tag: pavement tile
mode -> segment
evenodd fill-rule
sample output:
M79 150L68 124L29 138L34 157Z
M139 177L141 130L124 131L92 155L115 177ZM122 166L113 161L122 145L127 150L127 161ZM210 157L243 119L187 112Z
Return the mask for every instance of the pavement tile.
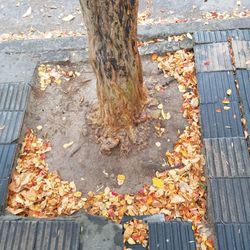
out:
M245 117L247 121L248 134L249 133L250 135L250 70L237 70L237 74L236 75L238 80L239 88L239 92L240 98L243 104L243 106ZM249 140L250 142L250 139Z
M15 82L31 82L32 80L33 74L37 64L37 59L24 54L10 54L0 53L0 84L2 83Z
M196 71L199 72L224 71L234 70L233 69L233 67L231 63L231 60L229 52L229 47L228 43L224 42L225 43L204 44L197 45L194 47L195 57Z
M243 40L250 41L250 29L238 29L234 30L230 30L210 31L203 31L195 32L193 36L194 42L197 44L212 43L227 42L229 37L230 37L234 40Z
M64 220L28 220L30 219L22 220L10 220L4 219L0 221L0 250L12 250L16 249L35 250L42 249L51 250L79 250L80 232L80 223L72 221Z
M212 103L220 102L226 97L231 101L236 101L240 100L238 98L234 80L233 72L231 71L226 71L222 72L206 72L198 73L197 76L198 82L198 86L200 101L201 104ZM231 89L232 93L229 97L226 93L228 89Z
M230 104L224 105L220 103L208 104L200 104L201 114L201 122L202 128L203 138L210 138L233 137L243 137L243 130L241 122L241 116L239 108L239 104L236 102L231 102ZM224 110L224 106L230 107L230 110Z
M163 222L149 223L149 235L150 249L156 250L191 250L195 250L196 248L196 244L194 236L194 233L192 229L192 223L188 222L168 221L170 222Z
M242 138L220 138L218 139L204 139L205 148L206 152L206 169L207 167L209 177L236 177L240 176L245 177L247 176L250 177L250 163L249 154L247 146L246 140Z
M0 144L0 179L7 178L9 178L11 174L14 162L17 149L17 145L15 144Z
M236 69L249 69L250 71L250 41L237 41L233 40L232 43L232 47L234 55L235 61L235 65Z
M83 229L81 237L81 242L79 250L116 250L121 250L123 242L122 233L122 229L121 225L119 225L103 217L96 216L84 215L84 218L81 224Z
M0 111L12 111L25 110L30 89L29 85L28 84L20 83L6 83L4 84L0 84Z
M0 111L0 143L4 144L8 143L12 143L15 142L19 138L21 130L23 123L24 115L24 111Z
M250 223L237 223L227 224L217 223L215 227L216 229L216 234L218 241L218 250L249 250L250 248Z
M9 179L7 178L3 179L0 179L0 214L2 214L5 208L6 201L7 195L7 194ZM1 243L0 245L0 250L1 248ZM2 242L1 239L0 242ZM1 229L0 231L1 233Z
M214 222L221 222L225 223L238 222L244 222L242 223L250 222L250 195L249 197L250 189L250 178L214 178L209 180L209 193L210 199L212 203L213 217Z

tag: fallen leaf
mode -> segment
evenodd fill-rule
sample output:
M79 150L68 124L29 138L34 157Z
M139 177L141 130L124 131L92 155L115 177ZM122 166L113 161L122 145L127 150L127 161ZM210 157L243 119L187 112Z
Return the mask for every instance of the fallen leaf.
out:
M0 125L0 130L3 130L5 127L5 125Z
M22 17L24 18L30 16L32 13L32 9L30 6L25 13L24 13Z
M224 106L224 108L223 106L224 110L228 110L232 109L228 106Z
M229 104L230 102L230 100L228 98L224 98L222 102L224 104Z
M62 18L62 20L66 22L71 21L75 18L75 16L71 14L69 14L69 15Z
M117 177L117 181L119 186L123 185L124 182L126 178L125 175L118 175Z
M63 148L66 149L72 146L74 142L72 140L71 142L63 144Z
M174 195L171 199L171 203L172 203L176 204L185 202L185 200L182 196L178 195Z
M164 185L164 181L163 180L156 177L155 176L152 180L153 185L158 188L162 188Z
M153 55L152 53L151 59L154 61L156 61L158 57L158 55L154 53Z
M189 33L187 33L187 37L192 40L193 38L191 34Z
M232 93L232 90L231 89L227 89L227 92L226 92L229 97Z
M41 129L42 131L43 126L39 125L35 128L38 128L36 129L40 131Z

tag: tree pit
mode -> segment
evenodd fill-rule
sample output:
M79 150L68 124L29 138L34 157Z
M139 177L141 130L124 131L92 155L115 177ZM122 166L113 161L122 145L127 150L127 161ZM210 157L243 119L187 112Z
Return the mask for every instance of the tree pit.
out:
M107 143L106 153L100 150L101 130L91 124L87 117L97 102L95 74L88 63L77 65L67 63L59 66L66 72L80 72L79 76L62 81L59 85L51 84L45 90L41 90L38 75L36 83L32 88L22 134L23 136L28 128L32 128L39 137L46 138L51 142L52 150L47 155L47 162L50 170L58 171L63 180L74 181L78 190L84 193L103 191L106 186L120 193L134 193L142 188L144 184L150 184L155 172L164 170L168 168L165 155L166 150L172 150L179 132L182 132L186 125L186 121L182 116L181 108L183 103L182 96L179 92L177 83L173 78L165 77L157 67L157 62L152 62L149 57L142 57L144 81L148 89L149 99L147 113L151 119L147 119L136 127L136 137L134 143L117 143L110 141L101 143L101 147ZM118 185L117 175L125 175L124 185ZM112 152L108 149L111 144Z

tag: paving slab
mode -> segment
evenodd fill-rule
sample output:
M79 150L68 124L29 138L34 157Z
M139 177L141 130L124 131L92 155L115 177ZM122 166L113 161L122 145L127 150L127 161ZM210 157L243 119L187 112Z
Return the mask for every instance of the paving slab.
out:
M6 83L4 84L0 84L0 111L12 111L25 110L27 105L27 101L30 89L30 85L23 83Z
M225 97L231 101L239 101L236 88L235 85L234 76L232 71L226 71L222 72L205 72L199 73L197 74L198 86L200 102L201 104L212 103L221 102ZM231 89L232 94L229 97L227 94L227 89Z
M209 195L211 200L213 213L213 218L214 222L230 223L233 222L244 222L242 223L250 222L250 195L249 197L250 189L250 178L244 178L214 178L209 180L209 188L210 190Z
M246 140L242 138L220 138L218 139L204 139L205 148L206 154L206 166L208 173L209 177L240 177L238 176L246 177L246 176L250 177L250 164L249 153L247 145Z
M2 179L9 178L11 174L15 158L17 149L17 145L15 144L0 144L0 179Z
M203 31L195 32L193 35L194 42L197 44L213 43L226 42L228 41L229 37L233 39L234 40L241 40L250 41L250 30L248 29L237 29L233 30L229 30L209 31Z
M237 41L233 40L232 43L232 47L234 55L235 61L235 65L236 69L249 69L250 71L250 41Z
M249 133L250 135L250 70L237 70L236 76L238 81L239 87L239 92L240 98L243 104L243 108L245 117L247 121L248 134Z
M216 234L218 241L218 250L249 250L250 248L250 223L237 223L227 224L217 223L215 227L216 229Z
M81 221L82 230L81 235L81 243L79 249L82 250L122 250L122 227L107 219L102 217L84 215Z
M201 115L201 122L202 128L203 138L210 138L233 137L243 137L243 130L241 122L241 114L239 108L239 104L236 102L232 102L224 106L222 103L202 104L200 105ZM225 106L231 108L228 110L223 109Z
M27 83L31 82L33 75L35 69L37 64L37 58L31 58L30 56L22 54L10 54L0 53L0 84L2 83L15 82L27 82Z
M196 248L196 244L194 236L194 233L192 229L192 224L188 222L168 221L170 222L163 222L149 223L149 235L150 249L155 250L195 250Z
M20 135L21 130L23 123L24 115L24 111L0 111L0 144L12 143L18 140Z
M9 179L7 178L3 179L0 179L0 216L4 211L6 203L7 194ZM0 245L1 247L1 243Z
M80 223L74 221L70 221L44 220L0 220L0 250L16 250L20 249L31 250L79 250L80 230Z
M222 71L226 71L233 70L233 67L231 63L231 60L229 52L229 47L228 43L224 42L224 43L202 44L197 45L194 47L195 57L196 71L199 72Z

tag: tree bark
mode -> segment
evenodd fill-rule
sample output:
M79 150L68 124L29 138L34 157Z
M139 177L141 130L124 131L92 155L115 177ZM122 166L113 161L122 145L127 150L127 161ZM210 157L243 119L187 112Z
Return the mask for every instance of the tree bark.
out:
M104 127L114 129L119 129L133 126L136 120L140 115L146 103L147 95L143 82L141 62L137 46L137 22L138 0L80 0L84 18L87 29L89 41L89 57L97 79L97 95L99 103L100 121Z

